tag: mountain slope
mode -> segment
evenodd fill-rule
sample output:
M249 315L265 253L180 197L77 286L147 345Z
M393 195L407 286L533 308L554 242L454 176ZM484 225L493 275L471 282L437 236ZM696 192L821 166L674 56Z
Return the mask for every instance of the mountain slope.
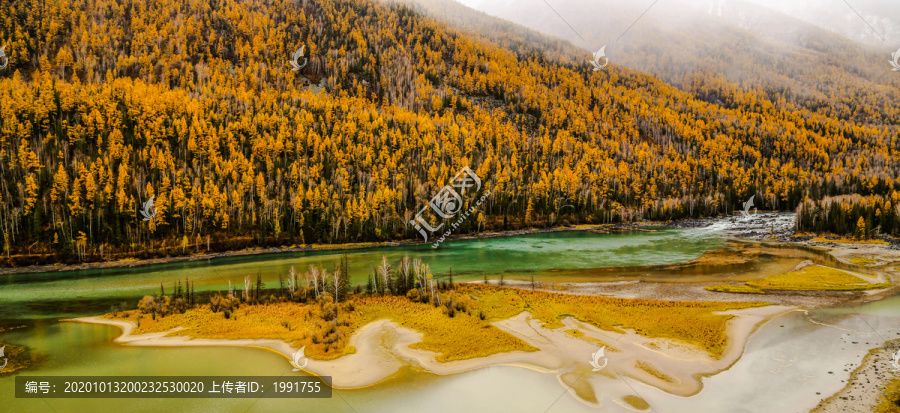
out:
M848 193L889 193L897 188L897 132L802 110L784 110L761 93L740 90L711 77L694 79L706 95L699 100L650 76L614 65L595 73L587 63L567 57L569 46L547 39L556 49L547 51L520 42L517 31L496 40L459 31L403 4L379 4L361 0L176 2L171 0L116 2L108 1L4 2L0 35L12 60L0 79L0 223L10 263L32 262L37 251L46 259L108 259L132 255L167 255L264 245L416 238L418 234L408 221L465 165L475 170L492 194L455 233L567 222L611 222L636 219L668 219L730 212L753 194L760 208L792 208L805 198ZM292 71L287 60L302 44L308 63L301 71ZM153 196L156 216L146 222L137 210Z
M718 76L742 89L763 92L770 101L784 100L791 106L780 106L787 110L802 108L837 119L876 124L900 122L900 114L895 103L900 100L900 78L887 62L893 49L860 44L798 19L748 2L736 0L718 0L705 3L685 2L660 2L647 9L652 2L638 3L615 0L600 1L577 0L550 3L562 17L557 16L542 0L491 1L465 0L464 2L491 14L566 39L591 51L607 44L606 53L612 62L651 74L692 93L693 77L698 74L702 77ZM543 9L547 13L533 13Z

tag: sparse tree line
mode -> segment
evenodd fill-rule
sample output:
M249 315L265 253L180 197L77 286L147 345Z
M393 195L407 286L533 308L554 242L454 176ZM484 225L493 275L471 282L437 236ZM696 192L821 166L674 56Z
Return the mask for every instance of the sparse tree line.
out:
M137 304L137 308L143 315L149 315L154 321L158 316L164 317L170 314L179 313L183 313L197 304L193 283L186 279L183 285L180 280L175 283L171 294L167 294L164 285L160 283L160 291L159 295L155 296L148 295L142 298ZM115 309L116 315L119 309Z
M445 311L451 318L459 311L468 311L463 304L440 298L441 294L454 288L452 267L444 280L436 280L428 265L417 259L405 257L398 262L395 270L383 255L381 264L372 269L364 288L360 283L352 287L350 280L347 254L343 254L332 270L311 265L306 273L298 274L293 266L286 276L279 273L278 287L267 287L259 273L254 280L247 274L242 285L234 285L229 281L227 292L214 292L203 294L199 297L195 294L193 282L176 282L171 294L167 294L164 286L160 284L160 294L155 296L144 296L136 306L142 315L147 315L154 319L176 313L183 313L191 308L205 305L214 313L221 312L226 319L230 319L241 305L263 305L284 302L307 303L318 303L326 313L335 315L325 317L325 321L333 321L340 309L336 304L344 304L345 310L353 311L353 297L359 295L391 296L404 297L413 302L426 303L445 307ZM114 309L115 314L122 309Z

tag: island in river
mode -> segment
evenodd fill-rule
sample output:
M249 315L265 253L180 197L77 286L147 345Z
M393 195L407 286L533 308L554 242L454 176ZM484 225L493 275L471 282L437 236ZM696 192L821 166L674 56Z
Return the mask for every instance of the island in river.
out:
M339 254L283 254L265 258L69 273L7 275L0 289L2 319L30 312L55 319L99 315L126 298L131 309L144 294L154 298L138 312L112 311L102 320L126 322L134 345L111 344L119 329L92 324L14 321L29 326L3 334L4 342L25 346L50 359L15 374L124 374L141 371L169 374L176 371L234 374L237 358L255 361L242 370L247 374L291 372L290 354L303 347L310 369L330 367L314 373L347 376L335 385L347 389L377 382L367 387L339 392L359 411L384 410L398 399L419 401L423 390L446 406L453 405L448 395L462 384L484 409L519 410L529 402L548 406L562 394L554 411L627 410L666 405L666 411L691 411L694 407L728 404L752 394L796 386L789 404L809 409L836 392L854 367L845 363L883 342L876 336L846 332L873 328L886 337L894 336L888 317L881 320L866 313L871 304L886 305L885 311L896 313L895 279L895 251L890 246L860 243L834 244L830 241L774 242L767 224L762 236L750 242L720 236L704 228L680 230L646 226L621 233L605 228L456 242L437 250L407 246L349 252L351 285L365 286L385 256L396 281L405 268L414 273L414 266L400 264L407 254L430 265L435 276L385 289L383 281L374 281L372 294L351 292L333 303L332 283ZM307 295L292 297L276 282L280 275L286 281L293 265L301 270L296 272ZM194 352L203 343L234 346L281 346L278 354L222 347ZM527 387L505 395L479 390L492 388L491 382ZM262 300L255 299L255 276L260 272L266 284ZM84 403L52 401L56 411L69 411ZM174 280L187 278L197 287L176 292ZM601 371L594 371L593 356L602 347ZM244 300L244 274L250 274L250 299ZM81 358L62 357L74 344ZM159 298L159 282L164 283L169 302ZM156 346L155 339L178 344L180 348ZM318 406L340 410L340 399ZM95 408L117 406L106 400L90 404ZM809 284L827 286L829 291L808 291ZM316 282L307 277L309 266L317 267ZM812 369L799 369L801 363L818 359ZM148 406L169 406L163 401L145 400ZM695 393L701 383L703 391L686 398L671 395ZM11 379L0 376L0 387L11 385ZM691 302L707 302L704 308L691 308ZM828 360L841 360L845 373ZM13 406L25 409L30 404L14 401ZM759 409L766 402L752 396ZM194 408L210 408L198 400ZM451 270L455 286L449 289Z
M301 347L309 358L304 370L315 375L332 377L334 388L349 389L375 385L409 366L440 375L454 374L495 365L514 365L556 374L561 384L586 404L599 407L609 402L638 409L650 407L638 394L627 392L613 394L599 387L598 378L628 377L679 396L691 396L702 390L702 378L725 371L741 357L747 340L762 323L789 312L849 302L871 301L895 293L897 270L885 265L894 259L894 250L880 245L864 245L865 264L859 265L859 244L833 250L824 261L820 254L762 243L733 247L728 255L716 250L688 263L666 266L667 273L688 273L699 268L718 267L723 274L762 254L807 258L789 270L761 276L753 273L729 277L726 284L701 279L675 282L648 279L593 283L576 282L560 283L498 279L453 284L436 282L422 261L382 262L369 281L368 292L348 292L328 290L341 278L341 269L290 279L289 288L257 298L251 288L216 297L209 303L181 311L160 308L172 304L173 297L151 297L141 310L111 313L100 317L79 318L75 321L116 325L124 330L119 343L137 346L249 346L266 348L283 355L288 362ZM312 280L302 287L297 280ZM593 357L602 348L602 359Z

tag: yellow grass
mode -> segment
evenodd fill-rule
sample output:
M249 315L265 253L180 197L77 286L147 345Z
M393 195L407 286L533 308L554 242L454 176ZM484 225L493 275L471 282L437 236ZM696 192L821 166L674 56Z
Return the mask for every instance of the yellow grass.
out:
M627 395L623 397L623 401L624 401L633 407L638 410L645 410L649 409L650 405L643 399L637 396L633 395Z
M895 377L888 379L886 384L879 397L878 403L875 407L874 413L900 413L900 406L897 401L900 400L900 377Z
M577 329L569 329L564 331L566 333L574 337L588 342L594 344L599 347L606 347L606 350L612 352L616 352L620 351L617 348L613 347L601 340L584 334L583 332Z
M635 362L635 366L649 373L655 377L661 380L671 383L675 383L675 379L658 370L648 363L647 362L639 360Z
M726 329L730 315L713 314L714 312L768 305L760 302L677 302L580 295L513 289L471 284L464 284L459 287L455 294L470 297L489 320L500 320L509 318L527 310L547 328L562 328L561 317L570 316L604 330L619 332L630 330L647 337L673 339L691 344L710 352L713 357L720 356L727 342Z
M27 349L24 347L0 342L0 347L4 347L4 354L6 359L4 368L0 372L7 375L14 372L26 370L36 364L43 360L44 356L37 356L33 354L28 354Z
M809 266L796 271L789 272L784 274L768 276L762 279L749 281L745 284L764 290L796 290L800 291L809 290L838 291L849 290L862 290L883 288L890 287L889 283L870 283L861 278L842 270L821 266Z
M878 262L877 261L865 256L856 256L858 257L854 257L850 258L849 262L850 262L857 265L870 265L875 264Z
M721 284L703 287L707 290L719 292L738 293L761 294L766 294L766 292L762 290L746 285L741 284L739 285Z
M435 307L429 304L414 303L403 297L358 297L353 300L353 310L347 305L339 305L336 320L326 321L323 316L333 304L314 304L284 303L242 306L227 320L222 313L213 313L206 306L155 320L145 314L134 334L168 331L180 326L185 329L169 334L212 339L273 339L285 341L296 347L306 346L306 355L327 361L356 351L347 345L350 336L362 326L378 319L390 319L406 327L423 333L423 340L410 347L438 353L436 361L449 361L473 358L511 351L533 351L537 349L477 317L458 312L452 319L443 313L443 307ZM137 312L129 312L126 318L137 322Z
M333 359L356 351L348 344L350 336L364 325L379 319L388 319L423 334L423 340L410 347L434 352L438 361L462 360L511 351L536 351L534 347L492 325L492 321L507 319L527 310L548 328L562 327L561 317L570 316L599 328L619 332L630 330L650 338L666 338L692 344L709 352L714 356L720 356L727 342L726 328L730 315L713 314L720 311L760 306L767 303L679 302L622 299L609 297L576 295L469 284L463 284L453 291L440 294L444 301L452 299L455 307L463 306L450 317L445 307L412 302L405 297L353 296L349 303L333 304L327 299L317 303L280 303L264 305L241 305L227 320L221 312L214 313L204 306L154 320L148 315L140 315L139 311L120 313L118 317L140 322L134 333L166 332L180 326L184 329L169 334L212 339L275 339L290 343L297 348L306 345L306 354L317 359ZM591 339L577 330L568 333L578 338Z
M817 242L847 243L848 244L867 244L886 245L889 243L882 240L874 239L855 239L843 237L839 238L830 238L822 236L811 239L810 241Z

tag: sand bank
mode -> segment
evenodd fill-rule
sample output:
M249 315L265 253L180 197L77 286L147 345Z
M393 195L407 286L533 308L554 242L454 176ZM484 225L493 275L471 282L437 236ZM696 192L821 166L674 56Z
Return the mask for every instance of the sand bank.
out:
M768 306L724 312L735 316L728 324L729 343L721 357L715 359L699 348L670 340L647 338L629 331L624 334L601 330L572 318L564 318L564 328L546 329L526 311L513 318L493 323L498 327L540 349L533 352L506 352L480 358L437 363L433 352L408 348L412 344L422 340L422 334L386 319L370 323L356 331L348 343L356 349L355 353L327 361L310 359L304 370L315 375L332 377L334 387L339 389L360 388L374 385L388 378L404 366L411 366L439 375L449 375L496 365L513 365L558 375L560 382L586 400L593 401L595 376L628 376L677 395L686 396L697 393L702 387L701 377L724 371L739 358L749 337L759 324L775 315L793 309L785 306ZM267 339L193 339L183 336L167 336L169 332L132 335L135 326L132 322L95 317L83 317L71 321L112 325L121 328L124 333L114 341L127 345L142 346L240 346L264 348L284 356L287 364L296 349L283 341ZM591 356L603 343L607 345L607 366L601 371L592 371ZM578 329L585 336L578 338L566 331ZM656 374L638 366L638 362L652 367Z

